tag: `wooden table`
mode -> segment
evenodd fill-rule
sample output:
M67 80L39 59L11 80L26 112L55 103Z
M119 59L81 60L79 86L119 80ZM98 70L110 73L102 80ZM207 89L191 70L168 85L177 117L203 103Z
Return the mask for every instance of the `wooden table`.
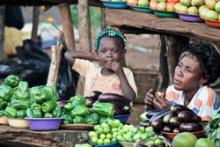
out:
M34 146L43 147L58 147L62 146L67 147L71 147L75 145L77 143L83 143L88 142L88 131L74 130L67 130L47 131L46 132L40 131L32 131L28 129L18 129L7 126L2 126L1 124L0 129L0 146L9 147L29 147L27 146L36 147Z

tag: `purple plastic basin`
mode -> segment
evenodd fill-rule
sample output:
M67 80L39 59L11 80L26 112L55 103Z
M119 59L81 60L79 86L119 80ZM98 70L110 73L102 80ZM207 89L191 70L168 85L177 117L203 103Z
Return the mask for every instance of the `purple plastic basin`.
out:
M40 131L58 130L60 126L61 122L64 119L62 118L26 118L29 122L29 126L31 130Z
M200 15L197 15L185 14L179 13L179 18L184 21L193 22L202 22L203 20L198 16Z

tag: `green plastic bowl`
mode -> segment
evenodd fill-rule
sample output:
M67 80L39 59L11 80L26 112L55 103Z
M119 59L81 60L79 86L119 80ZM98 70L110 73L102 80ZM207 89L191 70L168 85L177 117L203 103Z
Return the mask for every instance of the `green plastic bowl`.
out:
M176 18L179 16L174 12L162 11L158 10L154 10L154 14L158 17L165 18Z
M146 13L153 13L153 10L148 7L132 6L129 6L129 8L135 11Z

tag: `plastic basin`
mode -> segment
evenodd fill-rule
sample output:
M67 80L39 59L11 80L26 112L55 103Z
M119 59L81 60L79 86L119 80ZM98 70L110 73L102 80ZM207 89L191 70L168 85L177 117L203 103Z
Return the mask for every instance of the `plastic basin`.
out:
M24 129L29 127L29 122L27 120L19 118L7 118L9 126L16 128L19 128Z
M29 127L31 130L40 131L58 130L60 126L61 122L64 119L62 118L26 118L29 122Z
M154 14L158 17L165 18L175 18L179 16L174 12L162 11L158 10L154 10Z
M202 22L203 20L198 16L200 15L196 15L184 14L180 13L178 14L180 19L184 21L191 22Z
M152 11L149 7L145 7L133 6L129 6L130 8L131 9L135 11L146 13L153 13L153 9Z
M125 124L127 121L130 114L125 114L127 115L117 115L113 116L114 119L118 119L121 123Z
M122 147L120 143L117 142L115 143L104 145L97 145L94 147Z
M127 2L103 2L103 5L106 7L111 8L115 8L120 9L127 8L128 7Z

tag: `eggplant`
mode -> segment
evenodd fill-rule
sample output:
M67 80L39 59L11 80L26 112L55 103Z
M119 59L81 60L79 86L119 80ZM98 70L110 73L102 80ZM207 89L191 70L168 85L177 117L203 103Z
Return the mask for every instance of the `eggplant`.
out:
M158 112L151 117L149 121L152 123L154 120L160 119L171 112L171 111L167 109L163 109L165 110L162 110Z
M174 117L170 118L170 122L169 120L170 125L174 127L178 127L180 124L179 118L177 117Z
M140 121L139 125L145 127L151 126L150 125L150 124L149 120L142 120L144 121Z
M174 114L177 114L182 111L187 110L192 111L190 109L185 106L177 104L173 105L170 107L170 109Z
M173 116L173 113L172 112L168 114L163 117L163 121L165 124L169 124L170 120Z
M179 127L179 130L182 132L189 132L202 131L203 129L203 128L202 124L193 122L191 123L181 123Z
M154 120L151 124L152 128L153 126L154 131L159 132L161 131L164 125L162 119L158 119Z
M178 115L177 115L180 121L183 122L200 122L201 121L201 117L200 117L192 111L181 111L181 113L180 111Z
M163 131L166 132L172 132L173 131L173 127L171 126L167 126L167 125L163 127Z
M125 105L130 105L130 103L131 101L127 98L121 95L113 93L103 93L99 95L98 100L98 101L103 102L119 102Z

